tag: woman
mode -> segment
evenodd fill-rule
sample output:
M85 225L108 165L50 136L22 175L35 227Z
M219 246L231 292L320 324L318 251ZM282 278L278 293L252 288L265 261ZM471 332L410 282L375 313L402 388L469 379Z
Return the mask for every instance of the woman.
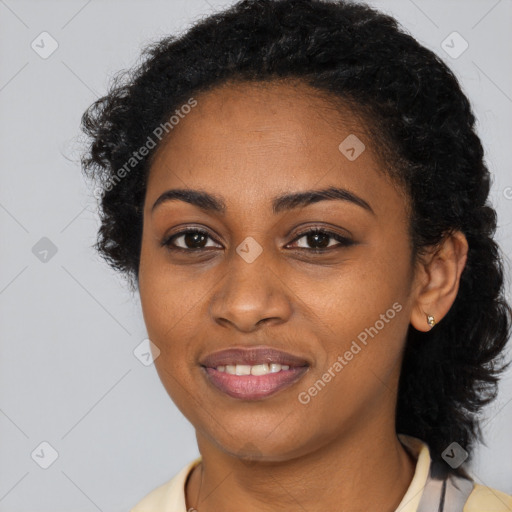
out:
M477 483L464 469L480 436L478 416L482 406L494 398L510 327L510 309L503 297L502 264L495 241L496 213L488 203L489 179L470 106L454 76L441 60L400 29L395 20L362 4L313 0L246 0L202 21L180 37L169 36L148 48L141 66L117 78L107 95L91 106L83 116L83 128L92 140L83 158L84 171L100 184L102 222L96 247L115 269L123 271L138 292L158 374L173 401L195 427L200 457L142 499L132 512L174 511L373 510L402 512L512 510L512 496Z

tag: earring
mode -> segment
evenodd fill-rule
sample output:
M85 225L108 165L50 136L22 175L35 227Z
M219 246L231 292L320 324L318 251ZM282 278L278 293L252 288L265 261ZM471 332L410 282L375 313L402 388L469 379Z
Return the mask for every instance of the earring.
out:
M431 329L436 325L436 322L434 316L430 315L427 314L427 322Z

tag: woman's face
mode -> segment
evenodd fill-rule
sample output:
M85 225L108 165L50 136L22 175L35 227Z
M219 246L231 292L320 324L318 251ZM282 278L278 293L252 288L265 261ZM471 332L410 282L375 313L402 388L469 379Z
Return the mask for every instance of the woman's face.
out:
M394 427L395 402L402 353L412 308L413 273L406 207L403 196L382 171L375 155L379 150L353 115L340 113L319 96L306 96L307 86L269 84L265 87L246 84L219 88L195 97L197 105L177 123L151 166L145 201L139 284L142 307L149 337L161 352L154 362L160 377L171 398L196 429L199 438L228 454L257 455L268 460L282 460L303 455L357 432L377 432ZM172 188L199 191L214 197L216 201L189 202L178 198L156 201ZM341 190L331 198L308 201L279 200L284 196L332 188ZM287 354L260 351L217 353L229 349L271 348ZM266 366L280 361L290 367ZM321 233L306 234L314 227Z

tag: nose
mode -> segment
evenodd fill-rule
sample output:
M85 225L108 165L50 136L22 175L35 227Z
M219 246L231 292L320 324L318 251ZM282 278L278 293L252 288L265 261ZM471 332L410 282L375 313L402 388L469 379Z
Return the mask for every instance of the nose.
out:
M253 262L248 262L234 251L226 263L228 272L212 295L210 306L210 313L215 322L223 326L230 326L244 332L251 332L259 328L259 324L275 323L279 324L287 321L292 313L292 301L290 300L292 293L285 282L286 276L280 275L276 266L272 264L271 255L263 251Z

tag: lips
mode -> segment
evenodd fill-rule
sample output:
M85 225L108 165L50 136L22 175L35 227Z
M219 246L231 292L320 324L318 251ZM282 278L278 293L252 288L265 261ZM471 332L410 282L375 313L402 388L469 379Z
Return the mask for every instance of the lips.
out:
M208 383L230 397L243 400L261 400L291 386L303 377L308 370L310 365L308 361L301 357L269 347L253 347L249 348L234 348L212 353L201 360L201 368Z
M309 365L308 361L298 356L269 347L253 347L249 348L235 348L219 351L208 355L200 361L201 365L207 368L215 368L219 366L234 365L255 365L275 363L292 367L300 367Z

